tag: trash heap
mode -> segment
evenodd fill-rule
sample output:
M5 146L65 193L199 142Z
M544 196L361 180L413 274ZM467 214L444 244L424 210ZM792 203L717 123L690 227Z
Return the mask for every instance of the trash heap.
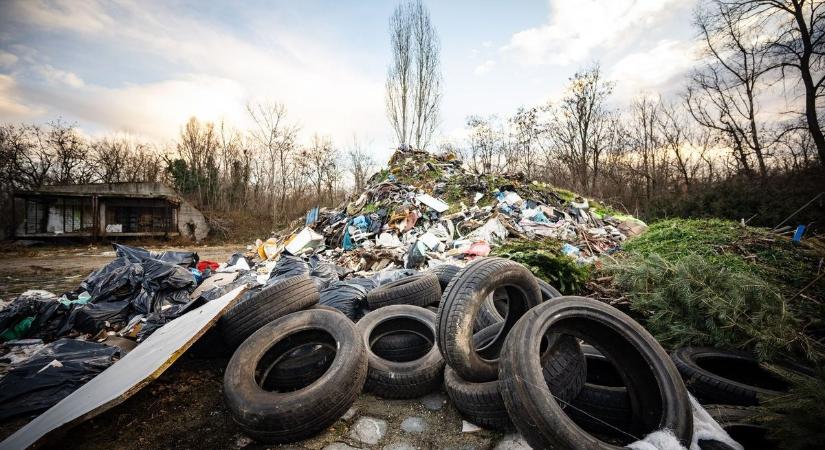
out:
M354 272L374 272L389 268L415 269L448 263L462 265L476 257L488 256L492 248L511 238L553 238L563 243L562 252L583 264L592 263L602 254L614 251L626 238L643 232L647 227L643 222L544 183L525 181L521 175L481 175L470 173L453 154L439 156L423 151L400 147L389 160L389 168L372 176L364 192L337 208L313 209L308 213L304 224L295 224L292 233L257 242L256 247L261 259L275 260L283 253L295 256L314 254Z

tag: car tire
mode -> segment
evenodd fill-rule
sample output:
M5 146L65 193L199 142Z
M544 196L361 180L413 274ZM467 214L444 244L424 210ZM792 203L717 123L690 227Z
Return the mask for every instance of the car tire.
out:
M683 378L688 389L702 404L720 404L750 406L758 406L760 397L767 398L781 395L789 389L791 383L761 363L750 354L745 352L723 351L712 348L700 347L685 347L675 351L670 355ZM739 374L747 376L750 380L734 380Z
M370 310L374 310L391 305L411 305L423 307L440 302L441 292L437 276L432 273L418 273L377 287L368 293L366 299Z
M228 345L235 348L258 329L271 322L288 314L309 308L317 303L319 299L319 292L312 279L307 276L294 276L274 283L246 298L243 298L224 313L219 322L221 333Z
M631 426L627 431L629 437L637 437L667 427L683 445L691 443L692 434L692 409L687 392L677 370L657 341L640 325L623 313L610 306L596 300L582 297L558 297L554 301L541 304L522 317L507 337L500 359L499 376L504 402L513 423L531 446L537 448L620 449L588 433L574 423L551 393L543 381L543 370L539 354L541 338L549 333L574 336L592 343L610 359L623 362L616 366L627 388L632 410Z
M418 334L428 340L434 341L436 314L422 307L410 305L391 305L369 313L357 323L357 327L361 335L368 356L369 366L366 384L367 390L383 398L398 399L406 399L420 397L438 388L441 384L445 362L434 343L425 355L417 359L409 361L394 361L382 358L372 350L373 344L383 336L403 330Z
M530 309L540 303L540 291L535 278L530 271L521 264L501 258L492 257L474 260L454 277L443 296L443 300L439 310L436 334L438 346L445 360L462 379L475 382L493 381L498 377L498 354L510 329L515 325L516 321ZM493 341L482 347L476 348L472 341L474 321L485 299L496 290L501 288L508 289L508 313L501 330Z
M285 443L294 442L313 436L333 424L351 407L364 385L367 371L367 357L363 342L354 324L342 314L321 310L311 310L294 313L271 322L259 329L241 344L232 357L225 372L223 387L225 400L233 419L247 435L262 443ZM322 376L305 387L294 391L267 391L262 386L267 384L269 370L288 352L306 343L319 343L335 350L335 357Z

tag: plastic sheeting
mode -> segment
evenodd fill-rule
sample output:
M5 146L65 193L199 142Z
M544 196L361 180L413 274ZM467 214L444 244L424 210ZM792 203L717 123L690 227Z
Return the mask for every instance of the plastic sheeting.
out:
M154 259L177 265L180 265L188 268L196 265L199 260L198 254L194 252L176 251L154 252L141 248L114 243L113 247L118 257L126 257L130 262L139 263L147 259Z
M44 410L54 405L111 365L119 353L119 348L93 342L69 339L61 339L48 345L23 362L12 368L0 382L0 419Z
M343 313L353 321L357 319L359 315L359 310L363 309L367 293L371 290L362 284L345 281L333 281L326 288L320 291L320 297L319 304L329 306L337 309Z

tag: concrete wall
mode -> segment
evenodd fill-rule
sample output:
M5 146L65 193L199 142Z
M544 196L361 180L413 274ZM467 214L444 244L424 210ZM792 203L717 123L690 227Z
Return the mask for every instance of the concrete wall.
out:
M178 228L181 235L199 242L207 236L209 232L209 226L203 214L187 201L182 200L178 212Z

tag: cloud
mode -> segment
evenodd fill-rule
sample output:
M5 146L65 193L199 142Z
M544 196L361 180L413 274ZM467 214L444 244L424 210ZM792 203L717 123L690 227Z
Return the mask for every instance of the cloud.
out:
M51 30L67 30L82 33L96 33L113 27L115 20L105 12L103 5L97 1L51 0L26 0L22 1L10 1L8 14L16 19L26 23L38 25Z
M388 134L384 115L383 78L373 79L332 47L313 41L304 33L292 33L282 27L249 25L244 34L229 30L221 23L182 14L165 3L151 7L125 2L111 4L85 3L75 12L60 2L21 2L14 5L26 15L17 18L36 30L64 30L64 36L106 46L132 58L136 66L160 67L151 73L152 80L133 79L115 86L81 79L70 67L53 67L48 57L49 48L39 48L40 58L31 69L46 81L46 85L27 86L28 99L50 105L49 114L72 114L94 126L143 134L164 141L174 138L187 118L193 115L205 120L218 120L224 117L233 125L243 128L251 125L245 111L245 104L256 101L276 101L286 105L290 120L301 125L305 139L315 132L331 135L339 143L349 142L353 130L381 137Z
M4 50L0 50L0 68L4 68L13 66L18 60L17 56Z
M488 73L495 67L496 63L494 60L486 60L481 64L475 67L473 73L476 75L482 75Z
M48 64L36 67L37 72L50 84L58 86L66 86L74 88L79 88L84 86L84 81L74 73L55 68Z
M683 82L686 75L696 64L700 44L694 41L661 40L648 49L628 54L622 58L607 70L607 78L616 82L616 99L620 101L629 99L641 93L648 92L655 92L666 94L676 86L683 86Z
M16 80L11 75L0 74L0 118L8 120L28 120L43 111L25 105L22 101L18 92Z
M585 0L550 0L550 13L548 23L513 34L509 43L502 50L513 55L525 65L543 65L547 64L564 66L588 60L593 50L602 47L615 47L632 40L662 21L664 15L672 13L676 6L685 6L683 0L613 0L607 1Z

